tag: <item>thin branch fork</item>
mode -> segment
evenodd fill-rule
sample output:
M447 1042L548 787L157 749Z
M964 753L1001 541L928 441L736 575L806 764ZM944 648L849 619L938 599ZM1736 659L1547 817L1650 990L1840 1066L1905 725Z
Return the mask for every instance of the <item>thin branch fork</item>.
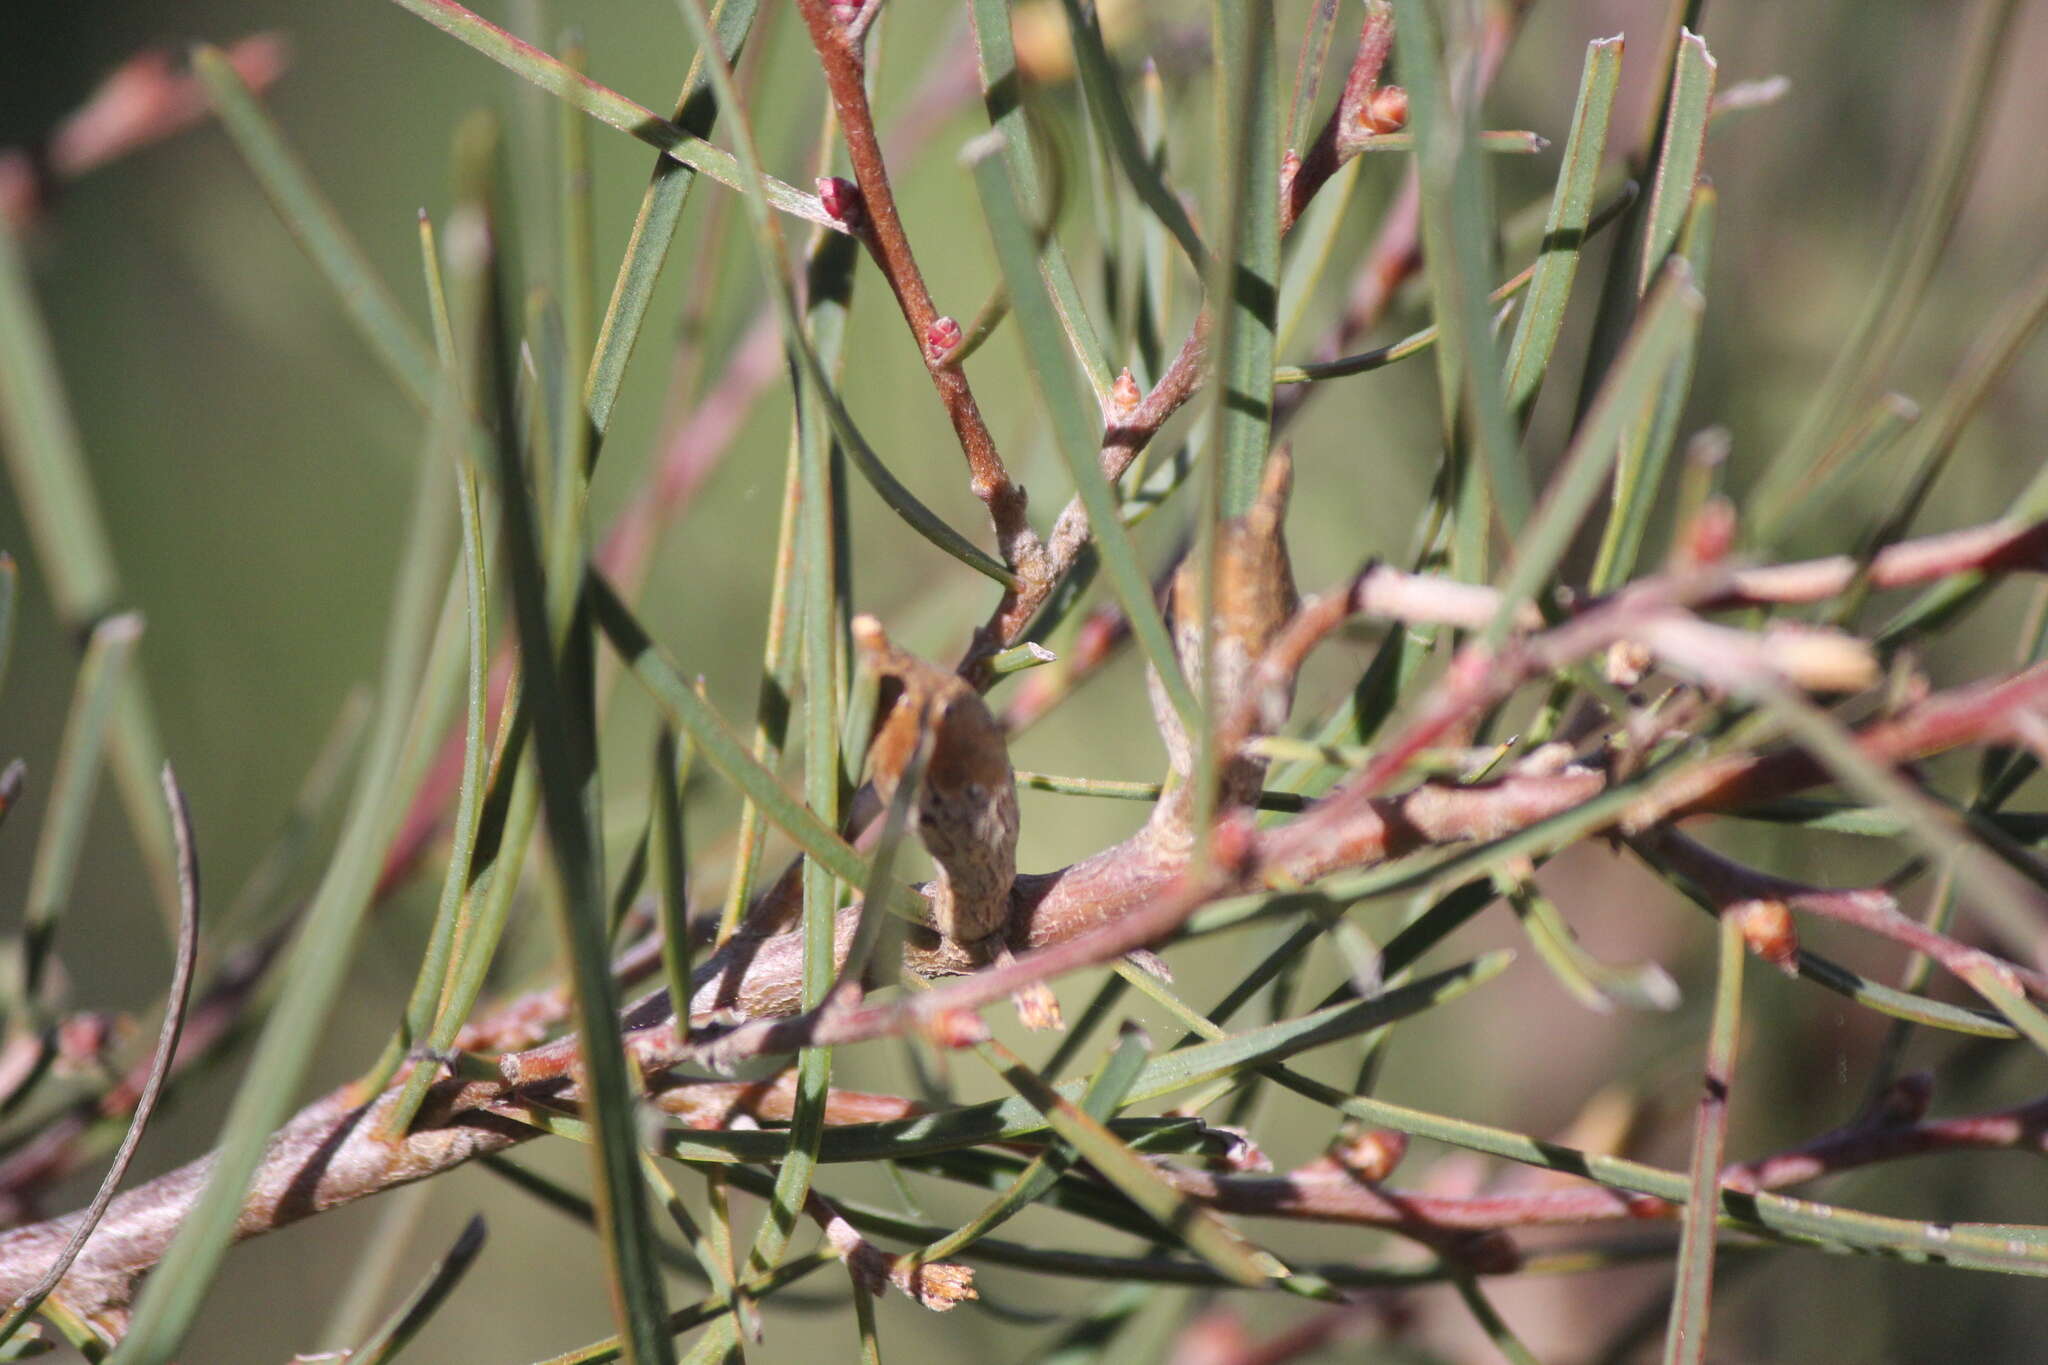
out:
M1672 867L1724 908L1769 900L1887 938L1929 958L1967 983L1966 967L1983 963L1986 952L1939 932L1900 912L1896 898L1883 888L1836 889L1815 887L1754 869L1730 859L1676 829L1661 826L1627 840L1646 860ZM1999 965L2037 998L2048 998L2048 975L2002 959Z
M1335 109L1286 179L1281 221L1283 234L1296 221L1316 192L1341 167L1346 147L1374 92L1393 44L1394 26L1391 7L1382 1L1368 4L1353 62Z
M1392 26L1378 3L1370 6L1343 94L1285 186L1280 207L1283 236L1334 173L1361 149L1358 139L1345 136L1379 78L1392 40ZM1169 366L1134 408L1107 412L1099 467L1113 485L1174 414L1199 391L1204 381L1212 316L1204 304ZM1332 360L1383 315L1398 285L1420 266L1419 199L1411 170L1358 277L1343 317L1317 354ZM985 667L985 640L998 649L1016 644L1057 582L1071 569L1091 536L1087 517L1077 495L1062 510L1047 541L1049 575L1043 584L1003 601L960 666L964 676L984 687L994 680ZM1517 4L1508 15L1489 18L1478 56L1477 87L1482 94L1496 73L1525 6ZM1275 432L1298 410L1314 386L1300 386L1275 397Z

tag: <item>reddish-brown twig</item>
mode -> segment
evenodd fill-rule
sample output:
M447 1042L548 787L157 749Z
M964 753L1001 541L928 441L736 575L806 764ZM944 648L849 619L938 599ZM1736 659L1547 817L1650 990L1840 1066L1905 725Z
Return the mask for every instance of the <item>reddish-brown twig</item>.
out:
M867 96L859 37L837 18L828 0L798 0L835 107L860 196L860 236L890 286L947 413L968 464L974 495L987 506L1002 557L1028 584L1042 581L1047 574L1044 546L1027 520L1025 490L1013 483L983 419L963 369L931 360L927 340L940 316L923 279L894 200L886 164Z
M1418 749L1525 680L1595 652L1649 620L1721 591L1721 577L1645 581L1551 630L1462 656L1379 758L1335 794L1288 824L1258 832L1240 811L1210 830L1211 855L1197 872L1143 841L1116 846L1057 873L1016 879L1009 938L1021 955L910 999L869 1004L843 998L812 1014L796 1015L802 934L730 945L699 969L697 1009L731 1008L754 1021L685 1044L659 991L626 1012L627 1045L656 1093L677 1088L668 1068L701 1051L728 1058L923 1030L955 1043L983 1035L974 1010L1036 982L1165 939L1196 909L1221 895L1277 881L1302 885L1344 868L1368 866L1436 843L1496 837L1579 805L1607 789L1607 774L1579 766L1469 787L1427 782L1395 796L1382 791ZM274 1136L236 1228L242 1237L432 1174L531 1135L516 1116L574 1099L575 1038L500 1058L498 1081L443 1082L406 1138L394 1145L376 1136L388 1091L365 1110L347 1087L303 1110ZM154 1262L211 1168L204 1158L121 1197L59 1294L67 1305L117 1332L136 1280ZM1959 746L2008 739L2013 716L2048 701L2048 664L2007 678L1941 693L1854 733L1854 740L1871 760L1893 765ZM1620 823L1638 833L1656 822L1779 796L1828 780L1828 771L1797 750L1719 759L1645 797ZM70 1233L59 1218L0 1239L0 1292L19 1267L40 1264ZM928 977L973 970L977 964L956 945L913 933L905 965ZM834 926L840 952L849 944L860 911L854 906Z
M1677 871L1725 909L1759 901L1776 901L1794 909L1837 921L1904 945L1946 968L1962 980L1969 979L1960 968L1981 963L1985 952L1937 931L1900 912L1895 896L1881 888L1834 889L1815 887L1753 869L1720 854L1673 828L1659 827L1628 840L1648 860ZM2017 964L2006 964L2015 979L2037 997L2048 998L2048 976Z

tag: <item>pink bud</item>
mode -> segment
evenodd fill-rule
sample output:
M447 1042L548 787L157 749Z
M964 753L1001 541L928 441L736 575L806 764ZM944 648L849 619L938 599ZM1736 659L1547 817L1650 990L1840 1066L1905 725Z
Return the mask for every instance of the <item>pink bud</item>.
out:
M851 230L858 228L866 219L864 200L857 185L841 177L822 177L815 182L820 201L829 217Z
M1408 116L1408 97L1404 88L1397 86L1383 86L1373 91L1367 98L1357 117L1361 131L1376 135L1396 132L1405 127Z
M1113 383L1111 395L1114 404L1121 412L1128 412L1136 408L1142 400L1142 393L1130 369L1127 367L1122 370Z
M1242 811L1216 822L1210 833L1210 854L1217 868L1232 876L1242 876L1250 870L1254 851L1255 828Z
M924 346L927 359L934 363L938 363L963 341L963 332L956 320L947 314L935 317L927 326L924 335Z
M987 1040L990 1035L988 1027L974 1011L958 1007L950 1007L937 1012L923 1021L925 1036L936 1046L946 1051L973 1046Z
M1737 514L1734 504L1726 498L1717 496L1703 504L1687 529L1686 548L1694 565L1701 567L1710 567L1719 563L1734 545L1737 528Z

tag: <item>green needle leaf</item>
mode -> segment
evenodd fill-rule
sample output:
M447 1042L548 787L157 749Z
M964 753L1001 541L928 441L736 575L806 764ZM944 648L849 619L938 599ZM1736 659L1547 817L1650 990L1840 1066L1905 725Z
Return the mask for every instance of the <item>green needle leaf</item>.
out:
M1505 382L1508 404L1521 422L1526 423L1555 350L1584 243L1592 231L1591 220L1625 42L1619 35L1589 43L1572 124L1543 232L1543 245L1508 355Z
M386 370L415 403L425 409L433 403L437 367L431 352L322 193L223 52L203 45L194 50L193 65L221 121L278 214L329 283L338 301Z
M750 188L735 157L693 133L687 132L643 106L582 75L558 59L525 42L452 0L393 0L397 4L537 86L607 124L646 142L668 157L728 187L746 192ZM771 208L836 231L840 230L813 195L806 195L781 181L767 179L765 201Z
M1209 296L1217 316L1215 367L1217 436L1212 443L1212 458L1220 459L1220 516L1233 517L1248 513L1256 500L1272 437L1273 369L1279 286L1280 106L1273 16L1268 6L1249 0L1213 0L1212 41L1217 93L1215 103L1218 185L1222 222L1219 255L1208 276Z
M488 1233L482 1214L474 1215L442 1258L434 1266L416 1290L370 1338L349 1354L348 1360L366 1365L389 1365L452 1295L482 1250Z

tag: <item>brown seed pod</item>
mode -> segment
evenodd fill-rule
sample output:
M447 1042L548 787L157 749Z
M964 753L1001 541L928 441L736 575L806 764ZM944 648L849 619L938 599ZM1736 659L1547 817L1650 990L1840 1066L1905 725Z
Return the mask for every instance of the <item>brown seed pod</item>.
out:
M1269 456L1258 499L1248 513L1224 523L1216 548L1209 651L1215 670L1212 699L1217 716L1231 716L1253 681L1260 658L1300 605L1284 535L1284 521L1291 484L1291 458L1284 446ZM1171 590L1170 622L1182 668L1199 693L1203 668L1203 643L1200 614L1201 564L1191 556L1176 572ZM1171 769L1184 785L1193 768L1193 744L1157 677L1148 675L1156 722L1167 746ZM1255 798L1263 778L1264 760L1236 755L1225 767L1218 795L1225 804L1243 804ZM1260 730L1277 728L1291 703L1291 687L1285 694L1259 698ZM1185 801L1162 800L1164 818L1186 820Z
M1014 777L1001 729L977 692L960 678L894 646L874 618L862 615L853 622L854 641L883 686L870 753L870 774L883 802L891 800L928 727L931 745L915 807L915 831L940 871L933 899L936 926L944 937L970 947L1002 931L1008 921L1009 888L1015 877L1018 812Z
M1011 886L1015 879L1019 818L1014 776L1003 731L976 690L959 677L894 646L876 619L863 614L851 623L855 645L881 682L875 731L869 753L870 775L879 798L891 801L929 730L929 747L915 807L915 830L940 874L930 891L934 922L941 936L982 960L1006 961ZM1049 986L1036 981L1011 996L1026 1027L1055 1030L1063 1025L1058 1003Z

